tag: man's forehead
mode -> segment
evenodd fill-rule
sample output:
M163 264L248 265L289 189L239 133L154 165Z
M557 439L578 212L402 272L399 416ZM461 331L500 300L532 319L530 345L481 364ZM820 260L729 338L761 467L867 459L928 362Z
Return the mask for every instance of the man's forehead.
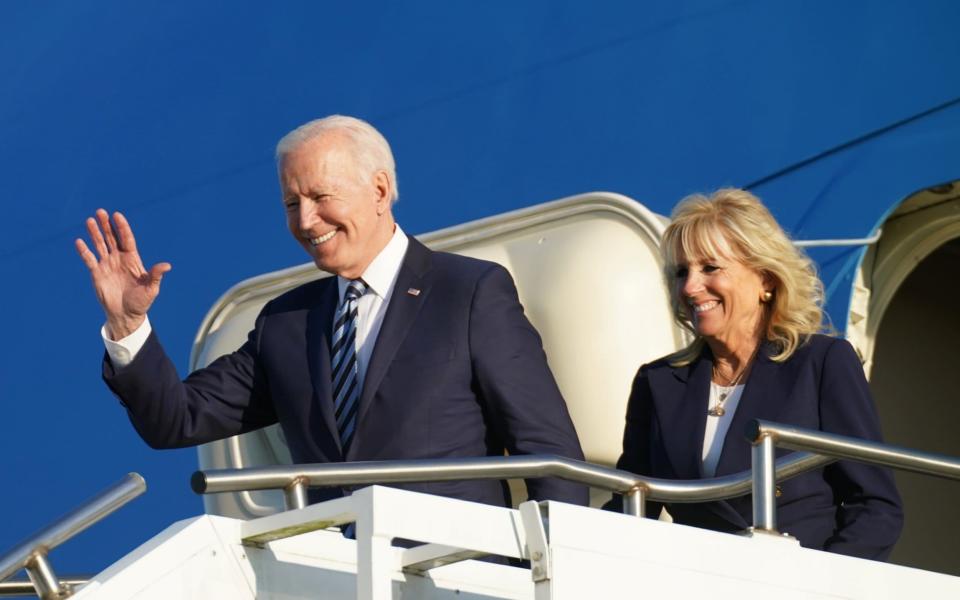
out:
M320 156L331 154L344 154L351 157L355 154L355 144L353 140L345 131L333 129L322 132L302 141L289 149L285 156L308 153Z
M278 168L281 181L285 182L303 178L317 176L332 177L351 174L355 171L356 161L349 143L341 139L315 139L307 140L281 157Z

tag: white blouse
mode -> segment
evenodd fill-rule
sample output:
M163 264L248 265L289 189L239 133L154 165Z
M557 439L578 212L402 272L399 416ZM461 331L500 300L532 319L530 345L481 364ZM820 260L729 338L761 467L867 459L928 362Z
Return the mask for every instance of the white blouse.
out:
M702 469L704 477L714 477L723 446L724 441L738 406L745 385L741 384L733 387L727 387L711 382L708 409L712 409L719 404L721 393L727 394L727 398L723 403L724 414L720 416L707 415L702 450Z

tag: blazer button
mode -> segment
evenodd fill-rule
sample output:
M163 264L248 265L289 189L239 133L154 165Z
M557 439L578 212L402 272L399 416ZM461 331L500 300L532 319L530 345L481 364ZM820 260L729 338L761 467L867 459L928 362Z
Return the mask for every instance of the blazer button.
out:
M777 485L776 487L775 485L775 497L780 498L783 494L783 492L781 486Z

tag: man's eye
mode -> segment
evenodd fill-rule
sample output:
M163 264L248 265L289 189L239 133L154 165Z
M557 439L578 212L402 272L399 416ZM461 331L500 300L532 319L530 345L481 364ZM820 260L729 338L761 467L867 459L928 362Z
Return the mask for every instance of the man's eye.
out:
M291 212L295 210L299 207L299 202L295 200L291 200L286 202L285 203L285 207L287 212Z

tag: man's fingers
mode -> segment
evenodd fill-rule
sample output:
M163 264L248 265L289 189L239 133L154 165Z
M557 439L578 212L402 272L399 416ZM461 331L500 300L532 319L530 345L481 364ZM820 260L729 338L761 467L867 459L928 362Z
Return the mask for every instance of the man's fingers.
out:
M107 257L109 253L102 234L96 220L93 218L87 218L86 223L87 229L94 247L99 255L102 260Z
M111 253L117 251L117 241L115 237L108 213L103 209L98 209L96 212L96 216L102 230L106 243L108 249Z
M172 269L172 265L166 262L162 262L155 265L150 269L149 274L151 284L159 285L162 279L163 275L170 271Z
M84 263L92 272L98 265L95 255L89 249L83 240L79 238L75 240L75 246L80 256Z
M116 226L116 230L119 240L120 248L125 251L136 252L136 242L131 227L123 214L119 212L114 212L114 222Z

